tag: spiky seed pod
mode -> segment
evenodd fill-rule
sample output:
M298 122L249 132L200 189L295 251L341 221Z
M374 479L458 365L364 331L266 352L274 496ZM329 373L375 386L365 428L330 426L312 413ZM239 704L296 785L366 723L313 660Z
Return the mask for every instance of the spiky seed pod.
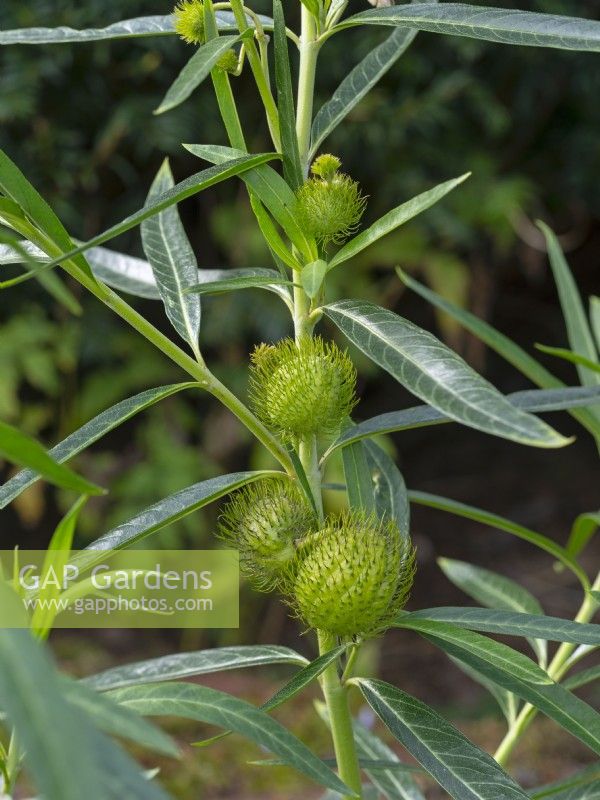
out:
M174 9L175 25L175 30L183 40L189 44L194 44L199 45L205 43L204 3L200 0L180 0Z
M216 66L226 72L232 74L236 72L238 67L238 57L236 52L232 49L225 52L218 60Z
M415 551L410 541L401 535L395 522L389 518L383 520L358 512L346 512L330 520L323 529L309 537L298 553L298 560L291 603L300 618L310 627L345 637L371 635L386 628L406 603L413 580L415 567Z
M313 164L311 170L314 177L309 178L297 191L299 222L304 231L324 246L331 242L339 244L355 231L364 212L367 198L361 194L358 183L345 174L338 171L342 162L335 156L325 154L318 157Z
M276 430L285 438L295 440L306 435L335 433L355 405L356 370L349 356L334 344L319 337L312 338L306 337L296 343L290 339L286 339L273 346L263 344L256 348L252 356L250 390L251 400L257 414L268 426Z
M273 479L254 484L237 491L225 508L219 521L218 536L233 548L239 550L241 570L256 587L269 591L290 575L290 564L295 558L295 541L314 529L314 514L305 497L298 488L288 481Z

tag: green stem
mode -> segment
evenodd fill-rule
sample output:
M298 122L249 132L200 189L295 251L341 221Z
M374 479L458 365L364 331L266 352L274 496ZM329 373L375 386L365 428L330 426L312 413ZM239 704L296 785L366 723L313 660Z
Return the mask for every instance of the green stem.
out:
M518 742L530 725L537 714L537 709L530 704L525 704L511 726L497 750L494 757L499 764L505 767L513 751ZM558 649L548 668L548 675L553 679L558 682L562 679L575 662L570 659L576 649L577 645L564 642ZM579 623L589 623L600 606L600 603L589 594L587 594L575 619ZM593 583L592 590L596 591L600 590L600 572Z
M322 689L328 711L336 759L341 780L360 797L361 793L361 778L357 752L354 737L352 719L348 704L348 689L340 681L337 664L333 663L323 673L320 679ZM334 636L319 630L318 634L319 650L320 654L324 654L334 648L337 643ZM350 800L350 796L346 796L345 800Z
M318 41L315 20L306 7L302 4L302 31L300 41L300 68L298 86L298 93L296 127L301 162L305 176L308 172L308 161L310 146L315 79L317 61L320 45Z
M279 128L279 114L269 84L264 72L262 63L253 35L244 38L248 60L265 110L270 134L277 151L281 153L281 144ZM240 34L244 34L249 28L242 0L232 0L231 6Z

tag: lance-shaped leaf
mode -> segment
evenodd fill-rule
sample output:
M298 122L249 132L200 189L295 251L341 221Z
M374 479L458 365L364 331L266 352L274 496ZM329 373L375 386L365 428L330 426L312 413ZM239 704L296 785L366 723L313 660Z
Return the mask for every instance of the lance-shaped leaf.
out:
M545 389L560 388L566 386L523 349L506 336L495 329L491 325L470 312L451 303L420 283L398 268L397 272L402 281L410 288L441 310L482 341L531 380L535 384ZM571 415L575 418L600 442L600 422L590 409L572 410Z
M176 35L173 15L151 15L121 21L102 28L90 29L75 29L68 27L46 28L34 27L3 31L0 31L0 45L23 44L33 45L71 43L171 35ZM237 32L237 26L233 12L219 10L215 12L218 30L225 32ZM272 28L272 19L259 14L260 23L267 29ZM247 17L248 26L253 28L253 21Z
M365 58L346 76L330 98L319 110L313 121L311 136L311 160L323 141L378 82L405 51L416 37L416 30L400 29L392 32L384 42L369 52Z
M366 700L395 737L455 800L528 800L527 796L489 755L480 749L432 709L419 700L384 682L375 680L355 679Z
M239 175L268 210L276 221L283 229L291 241L300 251L309 262L318 258L315 242L307 238L297 220L297 199L294 193L281 176L271 168L267 166L261 166ZM237 159L242 152L233 148L215 145L186 144L183 146L194 155L215 164L225 163L230 159Z
M441 184L413 198L387 213L368 228L346 243L335 255L328 264L331 269L351 258L381 238L432 206L469 177L471 173L467 173L459 177Z
M588 360L594 365L598 366L598 353L578 289L556 236L550 228L542 222L537 222L545 238L550 262L558 292L572 350L578 355ZM585 364L576 364L582 384L587 385L598 385L600 381L600 369L589 369ZM596 410L600 413L600 407Z
M491 659L483 657L472 648L461 646L447 636L441 636L430 631L420 634L451 656L474 668L488 678L537 708L597 753L600 753L600 714L591 707L569 692L560 684L552 683L544 685L523 680L517 672L501 668L499 664L492 663Z
M505 44L555 48L568 50L600 52L600 22L595 20L507 9L478 7L471 4L457 3L443 3L439 5L419 4L412 6L395 6L366 11L355 15L344 21L339 27L368 24L408 27L429 32L461 36Z
M223 692L208 687L186 683L158 683L115 690L110 693L111 699L143 715L172 715L204 722L235 731L283 759L288 764L322 785L345 794L353 794L334 773L297 738L264 712L248 703Z
M365 441L364 445L373 484L373 491L376 511L379 517L390 517L395 520L401 533L405 537L410 537L410 508L406 486L403 476L391 457L380 447L375 442Z
M179 520L236 489L244 485L266 477L281 476L280 472L263 470L259 471L234 473L206 480L195 484L165 498L126 522L109 531L76 556L72 562L81 568L87 567L101 559L103 551L123 549L130 546L144 538Z
M548 784L531 791L531 800L600 800L600 765L596 763L589 766L564 779Z
M55 463L62 464L138 413L158 402L182 390L199 386L195 383L191 382L159 387L142 392L115 405L99 414L50 450L48 454ZM4 507L42 476L41 470L37 468L22 470L0 487L0 510Z
M600 527L600 511L596 512L589 512L579 515L576 519L572 527L566 547L567 552L575 558L577 557Z
M548 685L554 683L545 671L529 658L521 653L501 643L467 629L460 628L456 625L431 619L427 617L404 613L395 621L394 626L416 631L427 637L442 641L452 647L456 658L458 653L468 652L494 668L512 675L520 681L540 685Z
M71 250L73 243L66 230L53 210L4 151L0 150L0 190L17 205L28 218L28 223L33 223L55 247L64 250ZM75 265L89 277L93 276L85 258L77 254L73 254Z
M531 615L543 615L544 611L536 598L527 590L516 582L490 570L475 566L466 562L452 559L440 558L438 564L448 579L480 604L492 609L514 611ZM544 639L528 639L538 657L539 663L545 665L547 660L547 645Z
M422 405L395 412L387 412L357 424L343 432L322 457L323 462L337 449L355 441L380 435L425 426L451 422L450 418L438 410L427 405ZM600 400L600 387L566 387L562 389L536 390L527 390L509 394L507 398L515 408L536 413L554 411L569 410L577 407L593 405Z
M445 623L470 630L505 635L524 637L538 637L553 641L600 646L600 625L576 622L564 618L491 609L464 607L440 607L421 610L408 614L399 621L402 627L419 626L423 622Z
M600 354L600 297L596 296L590 296L590 320L598 351Z
M276 154L269 153L257 155L246 155L207 169L195 174L180 182L154 199L152 203L118 223L92 239L80 245L76 248L49 262L47 268L55 266L65 261L73 259L77 255L102 244L139 225L145 220L178 203L185 199L229 178L260 165L276 158Z
M586 574L576 561L569 554L565 549L547 537L512 521L495 514L454 500L429 493L414 491L409 491L409 502L426 506L472 520L508 533L526 541L547 552L567 567L573 574L577 576L584 590L588 591L590 587L589 580Z
M298 189L303 180L295 123L295 110L287 40L283 7L280 0L273 0L275 77L277 89L277 100L283 160L284 177L293 190Z
M11 463L31 469L56 486L72 490L82 494L95 495L105 493L103 489L79 476L70 469L60 464L35 440L6 423L0 422L0 457L5 458Z
M451 418L470 427L520 443L543 447L561 447L570 442L542 421L516 408L486 380L476 373L463 359L440 342L435 336L388 310L367 302L346 300L325 306L323 310L353 344L414 394Z
M199 357L198 343L201 313L199 296L186 295L185 290L196 284L198 269L196 259L180 219L176 204L143 221L141 225L141 235L145 254L152 268L168 317L178 333L191 347ZM166 158L157 174L148 194L146 205L150 207L166 192L173 189L175 184L168 161Z
M103 691L141 684L193 677L234 669L262 666L270 664L290 664L305 667L309 662L302 656L289 648L272 645L227 647L174 654L112 668L85 679L85 683L99 691Z
M241 36L224 36L213 39L200 47L186 64L170 88L154 113L160 114L173 109L185 101L192 93L208 76L221 57L239 41Z
M574 690L593 682L600 680L600 665L589 668L570 676L563 682L563 686L570 691Z
M218 272L218 276L213 280L204 280L207 275L202 275L203 280L186 289L184 293L209 294L219 294L242 289L255 288L267 289L277 294L287 301L291 300L289 293L284 287L292 285L291 281L282 277L277 271L269 269L254 269L248 268L235 270L207 270L206 273L212 274Z
M349 446L343 450L343 465L349 508L369 514L375 511L375 501L373 481L367 460L367 452L363 442L358 442Z

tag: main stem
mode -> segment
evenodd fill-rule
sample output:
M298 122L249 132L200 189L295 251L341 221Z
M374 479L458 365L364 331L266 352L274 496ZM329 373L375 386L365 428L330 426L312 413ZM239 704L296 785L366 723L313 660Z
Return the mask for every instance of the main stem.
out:
M531 724L537 713L537 709L530 704L526 704L510 727L494 756L499 765L505 766L519 740ZM561 680L573 664L571 658L577 646L569 643L563 643L558 649L548 669L548 675L557 682ZM587 594L575 619L579 623L589 623L600 606L599 602L594 599L591 594ZM600 590L600 572L592 587L593 592Z
M361 797L361 777L348 699L348 688L341 680L336 661L323 672L320 681L328 712L336 760L340 778L357 796ZM316 39L315 21L309 11L302 4L302 25L300 41L300 60L296 128L303 175L308 175L308 164L316 67L319 45ZM321 521L323 520L322 478L319 466L316 436L312 435L304 438L299 444L298 453L307 477ZM294 323L296 342L307 336L312 336L314 324L310 317L310 300L302 287L298 284L294 288ZM328 652L337 645L336 637L320 629L317 633L320 655Z

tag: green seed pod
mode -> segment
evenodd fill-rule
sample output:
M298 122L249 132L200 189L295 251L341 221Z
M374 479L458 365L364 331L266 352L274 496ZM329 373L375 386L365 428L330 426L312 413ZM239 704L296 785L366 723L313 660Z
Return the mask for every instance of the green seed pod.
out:
M251 400L258 416L269 426L275 429L285 438L295 440L306 435L335 433L355 405L356 370L349 356L333 343L325 343L321 337L312 338L306 337L297 344L291 339L282 340L276 346L260 345L252 354L251 381Z
M204 3L200 0L181 0L174 9L175 25L175 30L186 43L199 45L205 43Z
M238 68L238 57L236 52L232 49L225 52L218 60L216 66L229 74L235 74Z
M415 567L415 551L410 541L401 535L394 521L390 519L383 520L357 512L347 512L327 522L325 528L309 537L299 552L292 603L300 618L310 627L345 637L371 635L386 628L406 603L413 580Z
M304 495L296 486L288 481L273 479L254 484L237 491L225 508L219 522L218 535L231 547L239 550L241 571L259 588L269 591L290 575L290 564L295 558L295 541L306 535L314 526L314 514Z
M339 244L355 231L364 212L367 198L361 194L358 184L347 175L339 172L341 162L337 157L326 154L318 157L313 164L311 170L315 177L309 178L297 191L299 222L303 230L324 246L331 242Z

